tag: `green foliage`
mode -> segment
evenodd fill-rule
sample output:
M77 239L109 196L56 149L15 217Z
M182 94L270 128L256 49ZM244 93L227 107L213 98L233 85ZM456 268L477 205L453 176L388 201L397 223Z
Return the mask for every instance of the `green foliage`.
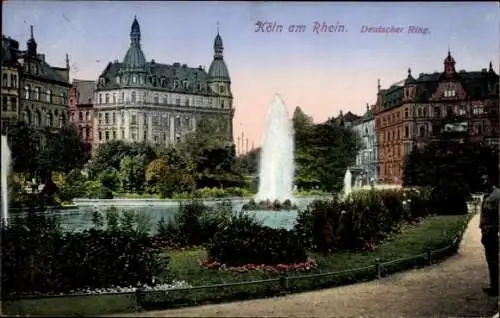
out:
M472 192L479 192L484 191L484 185L481 179L482 175L486 174L490 175L491 179L498 183L498 168L499 160L497 152L492 148L480 142L473 141L466 139L461 142L453 139L448 136L442 136L442 138L431 143L422 149L416 148L411 152L405 161L404 174L404 186L437 187L445 188L449 185L453 184L454 189L465 195L469 195Z
M152 284L166 265L166 258L162 261L152 249L151 239L138 231L134 225L130 226L130 216L124 223L126 227L115 226L112 230L103 228L102 218L94 214L97 227L87 231L63 233L56 219L42 215L30 215L26 218L17 218L7 227L2 229L2 295L26 293L61 293L84 288L102 288L116 286L135 286L139 284Z
M56 130L30 128L22 122L10 129L8 134L9 144L12 154L13 168L14 172L26 173L31 176L39 176L46 177L50 171L68 172L73 169L82 167L90 157L90 150L81 140L74 126L66 126Z
M427 191L414 191L387 190L379 191L371 190L354 192L344 201L334 198L330 200L313 202L306 210L299 213L294 230L310 249L317 251L326 252L344 250L372 249L386 237L395 231L405 222L415 221L429 213L430 197Z
M216 261L231 266L239 266L247 264L265 264L274 265L283 264L302 263L307 260L307 255L305 247L299 237L294 234L294 232L282 229L273 229L259 224L249 217L242 216L233 218L232 222L226 228L215 235L208 248L208 256L211 261Z
M117 191L120 187L120 176L119 171L112 167L108 167L98 175L98 181L100 181L103 186L113 191Z
M85 182L84 183L85 195L84 197L92 199L112 199L113 195L110 189L109 189L103 185L98 181L95 181L89 180Z
M122 158L120 162L119 177L121 184L121 189L126 192L142 192L144 186L145 180L146 157L143 155L136 155L134 156L126 156Z
M358 137L351 130L335 124L330 121L319 124L313 124L311 119L307 116L297 107L293 118L295 133L295 160L297 168L295 182L298 187L302 189L309 189L318 187L325 191L332 192L339 192L343 185L343 178L346 168L353 164L360 145Z
M258 148L251 150L247 153L236 158L236 170L239 171L244 174L251 175L256 174L258 173L259 165L259 160L260 156L261 148Z

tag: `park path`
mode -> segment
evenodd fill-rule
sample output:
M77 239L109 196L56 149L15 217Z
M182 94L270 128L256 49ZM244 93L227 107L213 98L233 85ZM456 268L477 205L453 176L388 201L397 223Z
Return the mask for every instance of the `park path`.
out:
M168 310L136 313L122 316L161 317L268 317L272 316L291 317L492 317L498 310L498 299L485 296L481 289L488 284L487 269L482 246L480 242L479 215L475 215L471 220L464 234L458 254L436 265L397 274L375 281L340 287L279 297Z

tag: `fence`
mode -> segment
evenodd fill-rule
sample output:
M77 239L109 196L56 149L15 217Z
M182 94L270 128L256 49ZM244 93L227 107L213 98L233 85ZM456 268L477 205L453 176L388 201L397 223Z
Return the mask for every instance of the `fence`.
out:
M147 309L165 309L188 305L197 305L207 303L212 303L282 295L294 292L305 291L342 285L381 278L387 275L407 269L422 267L444 259L456 253L463 233L468 223L468 219L461 230L460 235L456 236L448 246L435 250L429 250L421 254L395 260L383 262L379 260L368 266L341 271L324 273L300 275L284 275L264 280L239 282L214 285L198 286L187 288L172 289L161 291L147 291L139 289L134 292L125 293L85 294L33 296L22 296L3 300L8 301L49 298L103 297L120 295L131 299L129 304L134 301L136 310Z

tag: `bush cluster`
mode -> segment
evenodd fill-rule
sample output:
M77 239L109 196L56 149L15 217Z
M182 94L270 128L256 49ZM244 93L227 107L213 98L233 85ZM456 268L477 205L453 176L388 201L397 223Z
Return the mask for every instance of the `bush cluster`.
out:
M304 263L307 259L307 252L302 240L292 231L283 229L275 229L264 226L260 224L253 219L242 215L233 219L229 226L215 235L208 247L208 255L210 260L222 263L228 266L241 266L247 264L265 264L270 265Z
M14 219L8 226L2 229L2 294L7 295L31 293L57 293L86 288L102 288L116 286L135 286L139 284L153 284L155 278L166 266L166 259L161 259L152 249L151 239L138 228L132 216L120 216L110 213L114 217L109 217L105 225L102 216L93 215L97 225L92 229L81 232L63 232L55 217L31 214L27 217Z
M296 233L305 243L309 249L324 252L343 250L373 249L378 243L400 227L403 222L414 222L430 213L431 202L428 191L412 190L385 190L381 191L363 191L352 193L344 202L336 198L329 200L313 202L306 210L300 212L294 229Z

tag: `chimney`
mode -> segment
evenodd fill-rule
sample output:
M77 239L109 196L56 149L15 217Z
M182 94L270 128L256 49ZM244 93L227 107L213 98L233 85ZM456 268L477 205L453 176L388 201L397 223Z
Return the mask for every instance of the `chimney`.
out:
M370 109L369 105L370 104L366 103L366 111L368 112Z

